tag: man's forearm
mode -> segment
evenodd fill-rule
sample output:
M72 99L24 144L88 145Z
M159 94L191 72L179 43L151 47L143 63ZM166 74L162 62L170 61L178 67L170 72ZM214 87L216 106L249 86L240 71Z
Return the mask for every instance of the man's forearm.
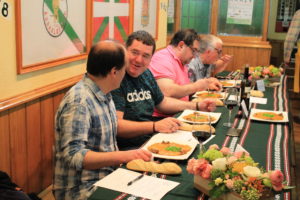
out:
M122 119L118 119L118 136L124 138L131 138L152 133L153 133L153 122L151 121L143 122L126 120Z

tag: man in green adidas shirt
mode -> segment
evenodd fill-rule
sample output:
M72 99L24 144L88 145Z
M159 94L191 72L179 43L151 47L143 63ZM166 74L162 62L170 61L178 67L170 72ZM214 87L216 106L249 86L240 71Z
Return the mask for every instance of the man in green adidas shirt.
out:
M148 69L149 64L156 47L154 39L148 32L142 31L138 31L131 34L128 38L126 44L128 60L129 62L126 68L126 73L119 89L112 91L113 100L114 100L117 111L118 121L118 145L120 149L131 149L140 147L145 141L151 137L153 133L158 132L172 133L177 131L180 125L180 121L174 118L170 117L158 120L152 117L153 112L155 108L166 114L174 114L186 109L209 111L215 110L215 103L210 100L206 100L201 103L189 102L183 101L173 98L164 96L158 86L152 74Z

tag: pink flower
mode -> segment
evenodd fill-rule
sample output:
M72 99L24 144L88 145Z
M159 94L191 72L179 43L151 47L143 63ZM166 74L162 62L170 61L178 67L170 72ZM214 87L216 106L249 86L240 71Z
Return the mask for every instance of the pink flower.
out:
M193 158L188 161L187 169L188 173L195 174L193 175L198 175L202 177L207 179L209 178L211 173L212 167L208 162L208 161L202 158L203 159L195 159Z
M232 156L228 158L227 161L229 165L236 161L238 158L236 156Z
M234 156L235 156L239 159L240 158L244 155L245 156L249 156L249 153L248 153L244 151L240 151L238 152L234 152Z
M282 183L284 179L282 172L279 170L275 170L271 172L270 175L270 179L272 183L272 185L276 185L277 186L282 185Z
M268 68L264 68L263 70L263 74L266 75L270 73L270 69Z
M219 150L219 146L216 144L212 144L214 145L210 145L209 148L210 149L214 149Z
M207 164L205 168L200 175L204 178L206 179L210 178L212 167L212 165L208 164Z
M234 183L232 179L228 179L227 181L226 179L226 186L228 189L232 189L233 187L233 183Z
M231 150L227 147L222 147L220 151L221 153L222 151L223 155L227 155L231 154Z
M187 168L186 168L188 172L188 173L193 174L194 173L193 170L195 164L197 160L193 158L189 160L188 161Z

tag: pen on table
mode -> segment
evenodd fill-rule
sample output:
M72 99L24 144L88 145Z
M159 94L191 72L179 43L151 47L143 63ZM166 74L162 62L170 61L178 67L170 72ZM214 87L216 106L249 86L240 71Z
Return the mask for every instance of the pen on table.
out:
M144 175L145 174L142 174L140 175L131 181L127 183L127 186L129 186L133 184L135 182L141 179Z

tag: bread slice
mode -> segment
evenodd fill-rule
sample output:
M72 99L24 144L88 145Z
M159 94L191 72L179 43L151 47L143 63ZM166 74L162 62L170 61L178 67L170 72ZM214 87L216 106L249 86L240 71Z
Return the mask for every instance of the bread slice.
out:
M215 102L216 104L216 106L224 106L224 104L222 100L213 98L205 98L208 99L209 99ZM191 101L196 102L201 102L205 99L202 98L201 98L197 97L199 98L195 98Z
M180 130L189 131L193 131L193 130L198 131L202 131L209 132L210 130L210 126L211 128L211 132L212 134L215 133L215 128L212 126L207 125L209 124L195 124L193 125L188 123L182 122L181 121L181 126L179 128Z
M182 173L182 169L175 163L170 162L160 163L161 164L151 161L152 162L147 162L141 159L135 159L137 160L133 160L127 163L126 167L129 169L137 171L141 171L157 173L166 174L180 174Z
M255 97L263 97L264 95L265 94L261 91L257 90L251 90L250 92L250 96Z

